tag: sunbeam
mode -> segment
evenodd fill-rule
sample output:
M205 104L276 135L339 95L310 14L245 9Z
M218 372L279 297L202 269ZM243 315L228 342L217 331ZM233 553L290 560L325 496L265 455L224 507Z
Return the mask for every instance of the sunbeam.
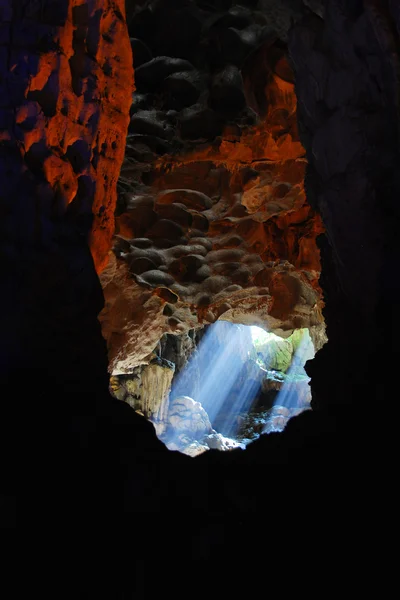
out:
M254 422L261 419L261 425L258 434L282 431L291 417L310 407L310 397L309 378L304 369L305 362L314 356L314 347L307 329L297 330L286 340L260 328L218 321L207 329L185 366L173 380L170 395L169 429L164 439L165 443L173 449L194 443L203 444L203 450L210 448L211 437L218 436L226 441L244 444L249 442L242 429L247 417ZM273 381L272 390L280 389L273 401L267 394Z
M263 433L269 433L283 430L290 418L310 408L310 389L309 385L310 379L304 368L306 362L314 357L315 353L315 349L308 330L302 330L302 334L299 341L292 358L291 364L286 373L283 385L276 398L272 409L264 428Z
M235 431L235 420L238 413L248 411L257 394L261 382L246 379L244 371L247 358L253 346L253 341L247 326L219 321L210 327L202 339L197 350L192 356L187 366L178 376L173 384L170 395L172 399L184 395L194 398L206 410L213 425L218 417L218 429L223 433L232 435ZM195 372L200 372L200 389L195 389Z

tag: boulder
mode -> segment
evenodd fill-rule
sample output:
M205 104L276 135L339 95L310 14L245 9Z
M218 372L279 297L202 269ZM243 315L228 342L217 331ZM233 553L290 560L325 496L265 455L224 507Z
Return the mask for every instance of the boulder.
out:
M166 120L162 112L153 110L140 110L132 115L130 122L129 131L132 133L145 135L156 136L160 138L169 140L173 137L174 133L172 128Z
M212 429L211 423L208 415L200 403L187 396L179 396L170 403L170 407L168 415L168 419L169 429L177 435L184 434L193 440L201 440L205 434L211 433Z
M289 420L293 417L298 415L305 410L309 410L309 407L294 408L292 409L279 405L275 405L270 411L267 419L263 429L263 433L270 433L279 432L283 431L287 424Z
M179 115L180 134L183 139L213 139L221 133L222 129L222 125L218 117L214 111L200 104L196 104L188 108L183 109Z
M208 446L197 441L193 441L185 435L180 435L177 439L171 442L167 442L167 446L169 450L174 451L178 451L189 456L194 457L199 455L209 450Z
M241 111L246 105L246 101L244 93L242 76L238 68L233 65L229 65L214 76L212 83L210 97L210 106L215 110L222 112L236 113Z
M226 451L238 448L240 447L244 449L244 445L232 439L225 437L221 433L213 432L213 433L204 437L203 442L207 445L209 449L214 449L222 451Z
M165 79L163 88L165 95L165 108L179 110L192 105L196 103L201 93L205 88L204 78L196 71L185 71L172 74Z
M138 90L155 91L160 89L164 80L173 73L179 72L190 71L194 69L193 65L189 61L182 59L163 56L159 56L142 65L135 70L135 79Z
M150 94L143 94L134 92L132 99L132 104L130 110L130 116L142 110L148 109L150 107L154 104L154 95Z

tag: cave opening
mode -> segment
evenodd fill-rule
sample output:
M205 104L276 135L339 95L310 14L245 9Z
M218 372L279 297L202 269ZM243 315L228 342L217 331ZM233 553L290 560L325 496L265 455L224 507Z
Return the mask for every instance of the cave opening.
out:
M179 335L165 334L156 347L149 364L136 367L131 374L114 376L111 381L111 388L115 396L131 405L135 411L153 423L157 435L169 450L181 452L190 456L196 456L211 449L226 451L245 447L261 435L282 432L290 418L311 409L310 379L305 370L305 363L315 356L315 348L308 328L296 329L277 335L260 327L220 320L212 324Z
M18 11L6 0L2 9L1 72L4 91L0 122L2 189L2 396L2 504L14 518L19 479L35 521L44 529L73 531L72 546L62 534L55 537L74 560L60 560L56 542L52 554L69 572L55 579L85 593L81 574L92 581L90 542L99 544L104 562L97 563L104 595L104 574L112 573L111 597L132 597L133 587L142 587L136 597L145 597L159 582L161 595L173 591L205 587L200 596L244 584L245 593L265 592L265 580L257 576L256 559L280 586L274 563L279 561L288 575L283 553L307 558L303 571L320 591L335 577L343 590L353 574L356 593L367 579L354 568L382 546L373 531L387 532L385 520L393 480L391 460L395 438L369 422L385 406L390 414L395 403L390 378L376 377L376 365L398 363L398 187L399 137L398 116L400 11L398 2L282 1L275 12L274 0L201 2L196 0L136 2L124 23L124 0L93 3L70 0L25 3ZM181 391L204 409L215 433L246 446L247 451L205 452L195 461L177 450L168 452L140 412L147 417L162 440L166 413L165 395L179 385L190 359L222 321L235 316L244 328L243 315L271 321L271 329L307 330L318 353L307 369L312 378L313 407L284 425L293 401L289 383L301 350L283 376L266 361L255 330L250 330L254 370L267 372L274 401L261 408L276 417L252 427L258 438L251 443L246 419L224 419L224 405L214 414L191 389ZM116 551L117 577L110 568L110 549L122 546L107 539L108 525L125 536L134 555ZM216 379L228 387L235 361L224 361L214 352L203 373L229 364L228 371ZM240 387L240 409L248 408L257 392ZM199 341L197 350L173 353L175 348ZM78 554L84 554L84 568L74 572ZM215 378L208 383L209 397L216 387ZM136 89L133 101L132 47ZM27 442L21 466L19 447ZM329 341L323 348L326 319ZM114 398L108 393L109 372Z
M233 6L200 8L198 1L191 3L201 27L201 43L195 52L164 35L166 17L178 37L181 9L161 10L161 2L149 13L140 9L128 19L135 73L135 90L132 100L125 155L119 178L114 236L107 266L99 273L106 304L99 317L108 348L109 372L116 376L113 385L121 396L118 378L137 374L140 381L147 364L154 370L154 355L170 360L176 367L174 383L181 374L183 364L153 349L167 337L181 340L188 331L211 331L212 323L227 322L264 326L274 332L308 328L317 352L326 341L323 296L319 281L321 266L317 238L325 232L319 214L306 198L305 177L308 162L297 124L297 98L287 45L278 31L270 32L271 14L267 18L256 10ZM135 390L131 406L146 413L138 404ZM200 395L189 389L180 394L195 398ZM230 433L226 423L222 431Z

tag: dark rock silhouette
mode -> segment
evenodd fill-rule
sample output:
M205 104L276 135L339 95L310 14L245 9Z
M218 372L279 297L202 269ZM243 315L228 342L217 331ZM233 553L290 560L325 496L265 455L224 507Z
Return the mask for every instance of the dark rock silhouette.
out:
M6 0L1 3L0 72L2 77L0 166L1 176L1 379L2 393L0 426L2 526L14 526L17 487L31 521L51 556L45 561L33 553L34 570L52 587L52 595L88 598L143 598L158 594L201 597L223 595L342 594L386 593L388 562L383 577L379 568L386 558L381 532L390 532L392 464L391 423L372 423L370 407L395 405L390 382L370 374L389 352L393 366L399 364L398 333L399 196L398 61L399 13L396 2L326 0L326 20L309 13L289 31L289 49L295 75L300 134L307 153L306 193L310 204L321 213L327 231L319 239L322 263L321 279L329 341L310 365L314 409L291 419L283 433L261 437L246 449L223 453L213 450L194 459L169 451L156 437L152 425L108 393L107 351L97 317L103 306L103 296L87 241L90 230L111 237L106 205L93 203L93 188L112 177L108 146L91 146L94 176L82 177L75 201L70 202L77 174L61 153L61 139L47 139L50 121L69 110L53 80L39 77L35 85L44 93L27 100L25 93L43 53L53 53L56 29L65 25L72 1L16 3ZM143 30L143 41L156 57L167 38L172 59L180 45L187 46L182 58L198 65L199 12L228 11L235 2L136 2L127 14L139 17L129 29L131 37ZM74 8L75 35L65 39L65 52L77 59L66 63L64 74L71 70L72 96L91 104L95 93L90 70L82 89L82 72L95 48L130 47L122 2L104 2L105 22L95 12L87 29L86 4ZM181 12L190 17L189 36L173 37L166 23ZM44 144L33 147L31 159L23 150L31 117L34 131L46 132ZM281 1L277 15L305 15L305 7L320 3ZM121 67L109 58L101 80L110 99L118 78L109 75ZM130 108L120 91L120 135L112 143L121 148ZM97 266L103 261L109 245L104 241L94 252ZM262 13L272 2L242 2ZM102 110L84 122L92 134ZM23 119L26 101L41 109ZM233 13L237 26L245 26L247 17Z

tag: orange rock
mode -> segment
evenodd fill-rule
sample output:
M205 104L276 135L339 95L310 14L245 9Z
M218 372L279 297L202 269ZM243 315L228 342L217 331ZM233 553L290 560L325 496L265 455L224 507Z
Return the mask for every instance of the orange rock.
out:
M310 327L311 332L323 329L321 293L318 282L320 263L316 238L323 230L320 218L307 203L304 190L305 152L300 142L296 124L296 98L289 66L281 56L271 68L263 49L259 56L263 57L267 84L263 90L265 105L256 107L262 118L257 125L244 127L228 126L221 137L180 154L157 159L152 166L151 183L143 193L155 203L138 207L130 201L130 208L118 218L119 233L127 239L122 258L116 258L118 267L115 277L104 279L105 298L111 300L102 315L104 335L110 347L111 370L124 370L131 360L139 364L155 346L163 333L181 332L221 318L248 324L264 323L269 329L289 330L299 326ZM115 284L123 300L125 312L129 308L137 315L140 306L140 327L137 321L120 323L116 313L122 306L115 298ZM243 74L249 90L258 84L260 69ZM146 223L149 210L156 223ZM153 288L151 300L142 298Z

